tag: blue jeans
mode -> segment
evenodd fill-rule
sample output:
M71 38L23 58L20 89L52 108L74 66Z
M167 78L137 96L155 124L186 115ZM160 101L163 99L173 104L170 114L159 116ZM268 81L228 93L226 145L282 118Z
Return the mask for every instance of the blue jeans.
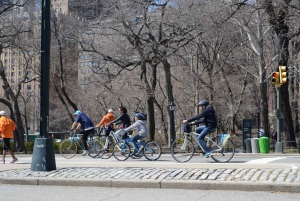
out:
M132 140L137 149L141 148L140 147L140 145L145 145L142 143L139 144L137 141L142 139L146 137L142 136L141 136L137 134L132 138Z
M210 151L206 145L205 141L204 140L205 137L209 134L215 131L217 129L215 128L207 128L204 124L203 126L197 127L195 131L197 131L195 132L201 135L198 136L198 140L200 145L205 153L211 152Z

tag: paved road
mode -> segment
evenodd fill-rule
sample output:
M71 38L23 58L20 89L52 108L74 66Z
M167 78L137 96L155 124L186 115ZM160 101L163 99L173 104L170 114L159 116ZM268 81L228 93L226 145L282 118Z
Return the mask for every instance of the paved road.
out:
M247 201L252 201L271 200L275 201L279 200L290 201L298 201L300 194L296 193L268 192L231 191L226 188L222 191L216 190L198 190L176 189L154 189L149 188L145 189L137 188L108 188L88 187L56 186L50 186L6 185L0 185L0 189L2 200L9 201L53 201L57 200L70 201L83 201L81 200L98 201L102 200L109 201L142 201L140 200L149 201L193 201L206 200L229 201L234 201L238 200Z
M240 154L234 157L233 162L223 164L217 163L213 163L211 159L204 159L200 157L195 157L191 162L182 164L176 162L168 155L163 155L159 161L148 161L143 159L135 160L131 159L127 161L123 162L118 161L113 158L105 160L79 156L72 159L64 159L60 155L56 155L56 162L57 170L46 172L32 172L30 168L31 164L31 156L18 156L20 161L16 164L0 164L0 183L5 184L49 185L72 186L114 187L150 188L177 189L219 189L244 190L273 191L299 192L300 182L300 172L299 163L295 159L298 155L266 155L261 156L245 155Z

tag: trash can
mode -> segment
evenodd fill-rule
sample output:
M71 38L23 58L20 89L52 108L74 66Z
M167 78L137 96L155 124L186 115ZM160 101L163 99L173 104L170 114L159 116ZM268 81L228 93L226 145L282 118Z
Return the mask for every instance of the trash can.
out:
M252 138L251 141L251 145L252 153L260 153L259 146L258 138Z
M251 138L247 138L246 141L246 153L252 153L251 142Z
M259 145L260 153L269 153L270 147L270 139L267 137L263 137L259 138Z

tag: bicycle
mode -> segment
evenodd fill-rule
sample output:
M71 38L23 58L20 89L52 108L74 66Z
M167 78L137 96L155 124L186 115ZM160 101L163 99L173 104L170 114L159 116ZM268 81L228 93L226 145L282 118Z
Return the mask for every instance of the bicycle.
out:
M76 137L76 130L72 131L70 131L70 138L68 139L63 140L60 145L60 152L62 156L68 159L70 159L74 157L77 154L78 150L78 145L83 151L84 149L84 147L79 143L79 139L80 138ZM87 142L89 154L88 155L93 158L99 155L101 150L101 145L96 142L98 141L93 139L93 136L89 136Z
M131 137L127 136L126 138L121 141L116 143L114 147L113 154L116 159L120 161L124 161L128 159L130 156L135 159L145 156L146 159L150 161L154 161L159 159L161 155L161 146L155 141L149 141L145 143L142 139L141 143L143 146L143 148L140 152L139 149L141 147L137 147L133 142ZM122 130L119 130L116 134L120 135L126 133ZM136 150L137 154L134 153Z
M178 162L186 162L190 160L193 156L195 151L195 146L193 143L193 139L194 141L202 151L202 155L204 152L197 139L200 134L199 134L195 132L191 131L191 125L187 124L189 132L182 134L185 135L174 140L171 146L171 153L173 158ZM212 137L207 136L205 137L207 146L208 146L211 152L211 157L214 161L219 162L227 162L231 160L233 158L235 149L234 144L230 138L230 134L216 134L216 135L211 138Z
M114 131L111 131L108 136L101 136L102 131L103 133L104 128L103 126L96 130L96 134L99 138L100 139L99 142L102 148L100 152L99 157L103 159L109 159L113 154L113 148L117 142L123 141L122 140L119 135L116 135Z

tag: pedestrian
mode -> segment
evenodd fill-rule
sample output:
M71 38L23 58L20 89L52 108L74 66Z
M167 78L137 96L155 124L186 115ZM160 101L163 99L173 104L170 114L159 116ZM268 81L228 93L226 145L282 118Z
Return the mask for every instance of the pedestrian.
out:
M260 127L259 131L258 132L258 136L259 138L264 136L265 134L263 127Z
M75 121L72 125L71 129L70 129L71 131L76 128L76 130L80 128L81 128L80 134L84 134L82 136L82 143L85 149L82 154L84 156L89 153L87 145L87 139L90 134L93 135L94 133L94 125L91 120L87 117L88 116L79 110L77 110L74 114L75 118L76 117Z
M113 113L115 112L111 109L109 109L107 114L105 116L104 115L102 119L96 127L97 128L101 127L104 123L105 127L105 135L108 136L110 132L110 131L114 131L114 127L113 124L109 125L110 122L116 119L116 118Z
M8 151L12 158L12 161L9 163L14 163L18 161L18 160L15 156L10 147L10 139L14 138L13 137L13 131L14 131L16 127L15 124L10 118L6 117L5 112L6 111L0 111L0 134L3 139L3 156L1 161L0 161L2 164L6 164L5 163L6 152Z

